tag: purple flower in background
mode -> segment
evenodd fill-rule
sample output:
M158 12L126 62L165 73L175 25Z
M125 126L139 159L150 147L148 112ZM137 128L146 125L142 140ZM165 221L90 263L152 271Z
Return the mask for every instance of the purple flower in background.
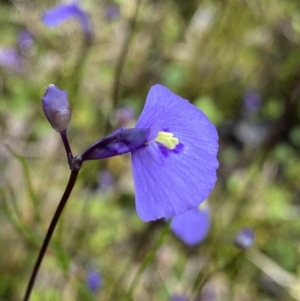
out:
M112 4L108 6L105 11L105 18L108 20L112 20L118 18L120 15L120 7L116 4Z
M88 272L87 279L87 285L89 289L92 293L96 293L102 287L103 283L101 276L99 272L95 270L92 270Z
M92 38L92 26L89 18L86 12L80 7L78 2L73 2L68 4L61 4L54 7L46 11L42 16L42 20L47 27L53 28L58 26L62 23L66 21L71 18L76 18L80 24L84 33L85 33L88 38Z
M176 216L196 207L207 198L216 181L216 170L218 166L217 154L218 148L218 135L214 125L209 120L204 113L186 100L176 95L162 85L155 85L150 90L143 110L136 124L136 129L149 129L149 134L146 143L132 152L132 165L135 190L136 208L140 218L144 221L156 220L160 218Z
M254 232L252 229L248 228L243 228L234 239L234 244L239 248L243 249L247 249L252 246L252 245L254 241Z
M107 170L102 170L98 178L98 184L99 189L103 192L105 192L115 184L115 178L112 173L109 170L105 169Z
M189 246L194 246L198 244L203 241L206 237L210 228L210 213L208 208L199 207L195 208L184 213L176 216L172 218L171 222L170 227L174 234L180 238L183 242Z
M186 296L180 295L173 295L172 297L171 295L170 301L188 301L188 298Z
M19 31L16 47L4 48L0 49L0 65L9 68L14 71L17 72L21 72L23 71L24 63L27 57L29 57L33 55L35 51L34 42L32 35L26 30Z
M121 127L124 126L134 120L134 111L131 107L125 106L117 109L116 110L112 119L112 123L117 127Z
M33 55L35 53L34 40L30 32L26 30L23 30L19 32L18 37L18 47L20 54L24 56L25 57L29 57Z
M18 70L21 64L21 60L22 60L18 51L16 48L2 48L4 49L0 49L0 65L6 67L10 68L16 71Z
M249 90L245 92L243 99L244 105L247 110L252 113L255 112L256 112L260 109L261 105L261 99L259 94L254 90Z

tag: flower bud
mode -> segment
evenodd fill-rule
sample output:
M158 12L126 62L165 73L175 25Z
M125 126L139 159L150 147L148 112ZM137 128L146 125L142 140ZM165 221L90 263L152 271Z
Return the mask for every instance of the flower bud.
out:
M71 117L71 113L66 91L59 90L57 87L52 84L50 84L47 88L46 92L42 99L43 109L46 116L49 122L54 129L58 132L64 131L67 127L70 121Z

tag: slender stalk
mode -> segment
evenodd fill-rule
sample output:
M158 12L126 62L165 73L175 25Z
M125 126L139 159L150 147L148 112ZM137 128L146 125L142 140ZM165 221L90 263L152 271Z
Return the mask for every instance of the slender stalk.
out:
M66 203L71 193L77 178L79 171L80 170L72 170L70 176L67 186L59 204L53 217L49 227L45 238L41 248L37 259L30 278L23 301L28 301L30 297L31 293L35 280L37 274L49 243L56 226L59 219Z
M39 222L41 221L41 216L39 210L39 202L37 197L33 189L30 176L29 169L26 161L24 157L23 157L17 153L8 145L6 146L10 152L14 157L14 158L18 160L22 167L24 175L26 187L29 194L29 199L31 200L33 208L33 210L35 218L36 221Z
M126 301L128 300L132 300L132 295L141 277L141 276L145 270L155 257L156 253L159 248L163 243L166 236L169 232L170 228L170 225L171 224L167 223L164 228L160 235L151 251L150 251L141 264L134 277L130 285L127 293L124 300Z
M67 154L68 160L73 157L72 153L67 137L66 130L65 130L61 132L60 133L65 149Z
M237 260L241 258L244 254L245 253L240 251L228 261L207 271L203 276L201 272L200 272L196 278L196 279L192 287L192 288L191 292L195 291L196 292L196 296L195 301L196 301L198 297L201 293L204 286L207 283L208 279L218 272L223 271L231 270L236 264Z

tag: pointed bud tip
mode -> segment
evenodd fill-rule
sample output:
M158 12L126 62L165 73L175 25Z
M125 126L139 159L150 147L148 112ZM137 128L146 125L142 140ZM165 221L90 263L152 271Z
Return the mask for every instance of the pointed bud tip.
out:
M70 121L71 117L71 113L66 91L59 90L55 85L51 84L46 87L46 91L42 99L42 103L44 112L49 122L54 129L58 132L64 131L67 127Z

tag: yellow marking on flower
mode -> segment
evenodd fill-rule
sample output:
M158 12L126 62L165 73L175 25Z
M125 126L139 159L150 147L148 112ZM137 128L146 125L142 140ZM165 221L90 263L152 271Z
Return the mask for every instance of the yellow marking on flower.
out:
M160 131L159 132L157 137L156 137L154 141L158 142L165 146L167 148L171 150L173 150L179 143L179 139L175 137L174 138L174 134L168 132Z

